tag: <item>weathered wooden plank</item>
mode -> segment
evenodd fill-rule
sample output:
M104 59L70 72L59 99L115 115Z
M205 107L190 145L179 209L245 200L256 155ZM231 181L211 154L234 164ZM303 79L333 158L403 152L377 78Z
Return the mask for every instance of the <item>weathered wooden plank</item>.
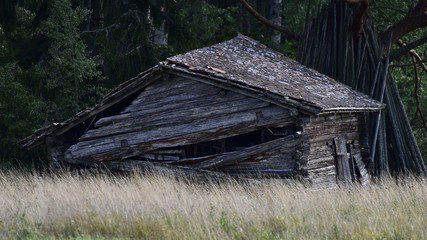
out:
M316 154L317 155L313 155L314 158L319 155L317 153L324 152L328 152L329 155L333 154L332 153L332 146L328 145L324 142L313 142L315 143L310 143L311 149L312 151L316 151Z
M306 176L307 172L304 170L293 170L289 169L285 170L268 169L264 170L251 169L243 170L229 170L225 169L224 171L211 171L180 166L171 166L166 164L153 162L129 159L118 161L94 162L81 159L75 159L69 162L69 163L86 167L105 168L110 170L132 172L137 171L146 172L157 171L170 173L191 178L196 178L223 179L229 176L233 176L241 178L270 177L279 177L284 178L294 176Z
M167 68L171 69L168 72L172 75L182 76L183 77L226 89L239 93L243 94L247 96L259 99L288 109L297 107L299 111L305 114L319 113L320 109L317 107L311 106L311 104L307 102L302 103L299 101L294 100L290 98L283 98L283 96L279 96L274 94L268 93L266 91L248 86L224 79L218 78L213 76L209 76L191 71L185 68L178 67L176 68L169 65L163 65L161 66Z
M316 121L310 121L310 122L306 124L306 129L317 128L315 127L322 126L336 126L336 124L345 124L358 123L358 118L354 117L355 118L346 118L342 120L341 119L329 120L325 120L321 121L321 119L319 119Z
M142 97L138 99L134 100L132 104L128 106L124 112L132 112L149 108L154 108L158 107L160 101L162 104L169 103L176 103L190 100L200 98L210 98L215 97L219 100L222 96L219 88L214 88L207 85L203 86L197 85L195 86L190 86L185 88L179 89L173 89L169 91L163 93L148 97Z
M234 114L214 119L207 119L200 121L173 126L167 126L140 132L117 135L105 138L83 141L72 146L66 153L66 157L70 159L74 158L91 157L94 159L102 160L134 156L159 148L179 146L196 143L203 139L206 141L214 140L237 135L253 131L261 127L276 126L284 126L292 124L295 120L287 118L288 112L284 113L280 107L273 106L269 108L248 111ZM128 148L122 148L122 141L127 141ZM263 119L258 119L257 115L260 111L265 118Z
M160 95L156 96L156 99L150 100L146 100L141 103L137 104L134 102L118 115L126 116L126 113L132 112L147 111L147 112L141 114L148 114L155 113L158 108L163 108L162 110L164 111L171 108L178 108L186 104L201 104L205 102L208 102L221 100L221 96L218 96L218 92L214 89L201 89L204 91L202 93L196 92L191 92L187 93L185 89L180 93L167 92L165 95ZM106 117L105 119L95 123L95 126L105 125L103 121L107 120L111 117ZM235 94L238 96L233 95L229 98L234 99L232 98L238 99L240 95ZM129 107L132 107L132 111L130 111ZM111 116L112 119L116 116Z
M194 169L185 167L177 166L170 166L166 164L145 161L130 159L119 161L95 162L82 159L73 159L72 161L66 160L70 164L101 169L105 168L111 170L117 171L134 172L150 172L154 171L161 172L176 174L178 176L185 176L189 178L198 178L219 179L223 179L229 176L228 174L220 172L216 172L199 169Z
M160 95L161 97L164 93L177 92L182 92L182 90L188 89L194 86L197 82L185 79L185 78L174 76L176 77L172 77L164 78L149 85L145 88L143 92L139 94L135 100L133 101L131 105L133 105L138 102L142 100L142 101L146 101L152 98L156 99ZM165 75L168 76L170 75ZM190 93L192 92L187 92Z
M267 108L251 109L247 111L237 112L233 114L206 119L199 119L195 121L188 122L184 122L184 119L176 119L168 125L157 128L150 128L145 131L114 136L108 138L104 138L86 141L91 146L101 145L105 143L119 142L125 138L130 146L135 143L131 140L134 140L140 143L152 140L171 138L177 136L187 136L191 134L197 133L210 132L210 134L215 133L217 130L231 128L238 125L252 124L261 125L265 122L267 124L273 122L280 123L282 119L286 122L288 115L286 111L283 111L280 107L272 106ZM259 115L265 116L263 119L259 119Z
M320 126L312 130L305 130L306 132L311 133L311 136L315 137L325 135L335 134L347 132L348 133L358 132L358 127L357 123L353 123L351 124L345 124L333 126Z
M308 172L308 176L310 176L309 180L312 184L312 187L318 189L333 189L338 187L337 180L336 182L336 177L333 170L329 175L317 175L313 173Z
M320 123L314 126L307 126L307 127L303 129L308 132L317 132L320 130L335 130L344 129L352 127L359 127L359 124L356 122L348 122L346 123L339 123L328 125Z
M183 155L184 153L184 151L182 150L164 149L159 150L161 149L157 150L151 151L148 153L153 154L162 154L169 155L167 154L172 155L170 154Z
M290 135L285 137L277 139L250 147L240 151L227 152L215 158L196 164L190 166L190 167L204 169L218 169L230 165L239 163L252 158L259 157L259 156L275 149L279 149L283 144L294 140L294 135Z
M319 136L315 138L311 139L310 140L310 144L313 144L317 142L326 144L326 142L331 142L335 136L342 135L341 136L345 135L345 133L341 135L342 134L339 134L339 132L335 134L330 134L322 136Z
M318 137L321 137L325 135L341 134L346 133L353 133L358 132L358 126L356 125L346 125L348 126L343 125L342 126L336 127L321 127L317 128L312 131L307 130L308 133L311 133L311 135L314 139Z
M297 163L294 159L290 158L282 158L279 156L269 156L266 161L270 161L268 162L243 162L224 168L220 169L223 170L225 169L230 170L255 170L266 170L270 169L283 170L301 170L297 167L299 167Z
M330 162L334 163L334 159L335 159L333 155L331 154L325 154L323 155L318 157L314 157L310 156L308 166L313 166L319 163L326 162Z
M310 119L310 124L317 123L323 123L330 124L340 122L346 122L357 121L359 117L359 113L355 114L348 114L342 113L340 114L333 114L321 116L314 116L311 118Z
M227 175L236 176L250 178L274 178L279 177L286 178L296 176L304 176L308 173L304 170L279 170L273 169L259 170L249 169L247 170L223 170L222 172L229 174Z
M333 176L335 181L336 179L336 168L334 165L330 165L322 168L312 169L307 169L307 172L311 175L313 179L324 176Z
M144 89L132 102L131 106L138 106L140 102L144 103L161 99L165 96L183 95L183 94L187 95L198 94L202 93L206 91L214 91L220 88L214 88L206 84L199 83L199 82L175 76L170 78L165 78L170 75L163 75L163 78L156 81L151 81L148 85L144 85Z
M156 161L162 161L160 162L169 161L176 161L180 159L178 156L163 155L159 154L144 154L139 157L141 157L149 160Z
M334 141L335 142L336 156L337 177L338 180L344 182L342 183L348 184L352 182L351 171L349 164L347 151L345 139L341 137L336 137Z
M356 121L356 122L361 119L362 119L361 114L363 115L363 113L349 114L343 113L339 113L337 114L331 114L319 116L312 116L309 121L305 121L306 125L322 123L323 124L329 124L345 122L351 122Z
M309 143L311 147L311 149L324 148L329 147L329 149L332 145L332 141L311 141L311 139L309 139Z
M258 101L256 102L243 99L241 101L226 103L227 104L222 103L197 107L195 106L189 109L172 109L174 110L163 114L157 113L153 115L137 115L135 116L131 114L128 118L102 127L100 128L91 130L84 134L79 140L81 141L113 135L133 132L165 126L169 126L179 124L193 123L210 118L214 119L215 118L221 117L243 111L249 111L255 109L260 109L268 106L268 103Z
M345 139L348 139L359 140L360 136L359 129L359 127L357 123L342 124L341 126L338 122L336 126L320 126L319 122L319 126L315 128L308 129L304 128L305 131L309 134L311 143L325 141L329 141L334 137L339 135L345 137Z
M95 127L99 127L110 124L116 122L132 118L147 116L152 116L156 114L161 115L161 114L175 111L178 109L183 109L186 105L191 106L206 106L210 104L219 104L225 101L219 102L217 99L217 94L214 95L208 95L203 98L194 98L196 97L188 98L187 96L181 101L174 101L169 103L162 101L158 101L152 104L148 104L144 105L144 109L137 110L133 112L129 112L111 116L99 119L95 124ZM234 98L229 99L229 101L238 101L245 98L236 94Z
M199 96L195 97L195 96L190 97L186 96L183 97L182 101L167 102L163 100L150 104L144 104L140 109L135 111L131 113L125 113L108 117L103 118L99 120L95 123L95 127L99 127L115 122L121 121L130 118L134 118L146 116L162 115L171 112L176 111L179 109L192 108L190 107L196 106L200 107L212 105L219 105L224 104L230 102L230 104L240 104L243 102L248 102L250 101L245 101L246 97L241 95L236 94L232 94L225 99L219 96L215 93L216 94L206 95L201 97Z
M360 179L359 179L362 185L368 185L370 180L370 177L363 161L362 162L362 158L361 154L356 154L353 156L357 168L358 168L360 175Z
M181 159L176 161L172 161L166 162L167 164L183 166L189 165L202 162L208 160L215 158L223 154L213 154L215 155L201 156L203 157L187 158Z
M348 154L348 163L350 168L350 172L351 178L353 182L356 180L355 166L353 158L354 150L353 152L353 147L350 143L349 145L347 140L346 142L347 142L346 146Z
M304 168L308 170L313 170L320 169L334 165L334 159L332 158L325 158L324 161L320 161L320 160L314 163L313 163L309 160L307 164Z
M327 159L332 159L333 161L334 157L334 156L328 152L323 154L322 154L318 156L313 157L311 154L308 158L309 162L309 165L316 164L318 162L325 161ZM312 155L316 155L318 154L314 154Z
M334 165L333 165L319 169L311 170L307 170L308 173L310 177L310 179L319 179L323 178L326 179L330 179L336 182L336 169Z

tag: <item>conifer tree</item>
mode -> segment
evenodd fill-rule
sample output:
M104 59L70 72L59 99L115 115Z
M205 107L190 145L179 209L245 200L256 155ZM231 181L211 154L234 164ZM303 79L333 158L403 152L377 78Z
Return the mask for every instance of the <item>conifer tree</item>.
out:
M100 95L100 88L97 84L101 76L101 72L97 70L97 65L93 58L90 57L85 44L81 37L79 30L79 26L85 18L90 12L86 9L79 7L73 9L70 0L54 0L50 16L45 23L46 27L46 35L52 40L48 52L48 58L46 62L39 67L39 69L46 82L47 93L45 97L49 100L50 110L53 115L55 120L60 120L68 117L72 115L88 105L93 105L94 103L81 101L87 93Z

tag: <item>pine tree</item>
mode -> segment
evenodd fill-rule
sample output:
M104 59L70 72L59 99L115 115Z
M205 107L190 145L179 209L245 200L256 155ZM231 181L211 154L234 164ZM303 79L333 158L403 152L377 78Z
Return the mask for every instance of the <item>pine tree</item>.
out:
M93 89L99 96L102 90L97 83L101 76L101 72L97 70L97 65L93 58L90 57L85 44L81 37L79 30L79 26L85 18L90 12L86 9L79 7L73 9L70 0L54 0L50 15L46 22L46 35L52 40L48 52L48 58L46 62L39 67L39 69L46 82L47 93L45 97L50 100L50 110L53 115L55 120L63 119L69 117L89 104L81 100L89 90L93 94Z

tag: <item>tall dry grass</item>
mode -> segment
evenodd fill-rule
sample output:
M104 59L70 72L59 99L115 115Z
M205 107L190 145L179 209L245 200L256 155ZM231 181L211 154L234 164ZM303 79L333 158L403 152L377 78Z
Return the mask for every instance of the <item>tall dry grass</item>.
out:
M81 176L65 173L53 176L44 176L9 172L0 174L0 239L32 239L60 238L97 239L109 238L128 239L142 238L159 239L427 239L427 183L413 178L396 181L390 179L369 187L356 186L330 190L317 190L297 184L292 185L275 182L244 183L228 180L221 183L211 183L195 184L188 180L169 177L168 173L160 173L144 176L135 174L129 177L121 177L101 174L97 175Z

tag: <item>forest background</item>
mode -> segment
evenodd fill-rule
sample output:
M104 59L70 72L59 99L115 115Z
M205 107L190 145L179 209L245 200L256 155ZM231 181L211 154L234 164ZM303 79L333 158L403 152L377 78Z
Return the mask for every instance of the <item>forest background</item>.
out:
M170 56L217 43L235 37L238 32L249 36L295 59L298 43L293 39L270 29L249 14L240 4L238 0L223 1L219 0L118 0L114 1L96 0L35 0L31 1L17 0L0 0L0 168L7 168L19 166L25 168L39 168L45 166L47 159L46 150L42 147L29 151L22 150L16 143L37 129L53 122L63 121L83 109L94 106L106 93L118 85ZM425 115L427 111L427 71L415 69L410 54L405 54L390 63L390 68L396 82L424 160L427 158L427 131ZM314 11L323 0L285 0L278 5L278 0L261 1L253 0L248 1L260 14L269 18L299 34L303 34L307 10ZM370 0L369 12L373 17L376 29L380 32L403 18L418 1L378 0ZM420 28L402 37L403 42L412 42L427 36L427 29ZM425 43L413 49L420 55L422 62L426 62L427 48ZM399 45L393 45L393 50L399 49Z

